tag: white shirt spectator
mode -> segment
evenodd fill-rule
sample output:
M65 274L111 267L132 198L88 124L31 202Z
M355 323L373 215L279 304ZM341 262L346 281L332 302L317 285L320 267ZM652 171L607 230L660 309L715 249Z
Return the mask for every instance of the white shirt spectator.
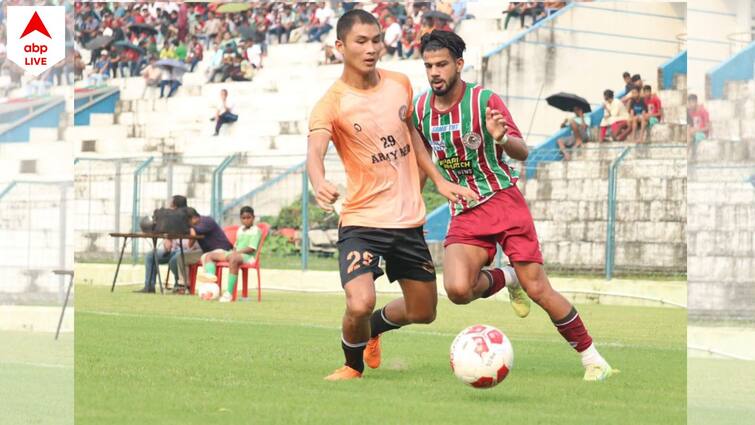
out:
M386 29L384 38L386 46L396 48L401 38L402 32L402 28L398 22L394 22Z
M227 111L227 112L234 113L234 108L235 106L231 99L230 95L229 94L226 98L225 103L220 98L217 102L216 109L219 114L221 114Z
M328 3L325 3L325 6L322 8L318 8L315 13L315 17L320 25L323 25L330 22L330 21L334 16L334 10L330 7Z
M262 55L261 44L256 43L247 49L247 56L251 64L255 67L259 69L261 67Z
M619 100L613 98L612 103L604 102L606 106L603 119L600 126L609 126L619 121L624 121L629 119L628 111L626 109L623 103Z

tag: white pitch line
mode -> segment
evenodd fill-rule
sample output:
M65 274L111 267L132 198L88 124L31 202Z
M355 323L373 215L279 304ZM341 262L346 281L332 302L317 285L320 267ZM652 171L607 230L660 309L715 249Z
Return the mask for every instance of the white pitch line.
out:
M11 366L27 366L43 368L69 369L73 369L73 366L69 365L56 364L44 363L26 362L10 361L4 361L0 360L0 366L8 365Z
M341 331L340 327L335 326L306 323L282 323L258 321L201 317L174 315L162 315L112 312L92 310L79 310L78 313L105 316L141 318L149 318L163 320L170 319L174 320L199 322L270 326L291 327L295 326L307 328L319 329L335 331ZM628 348L646 349L666 351L685 351L687 347L673 348L649 347L636 344L626 344L616 341L597 341L597 347ZM457 334L448 332L430 331L423 331L411 329L401 329L399 333L408 334L445 337L454 338ZM564 343L560 340L525 337L517 337L514 341L520 341L559 344Z

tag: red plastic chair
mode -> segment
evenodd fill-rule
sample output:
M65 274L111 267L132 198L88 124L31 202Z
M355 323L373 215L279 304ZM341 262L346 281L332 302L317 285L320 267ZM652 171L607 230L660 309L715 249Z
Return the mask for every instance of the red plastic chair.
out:
M266 238L269 232L269 225L266 223L258 223L257 225L262 233L259 244L257 248L255 261L249 263L245 263L240 266L240 270L242 273L242 297L248 297L248 275L249 269L256 269L257 275L257 294L258 302L261 302L261 282L260 263L262 251ZM222 269L229 267L229 263L224 261L216 263L216 275L219 288L222 292ZM229 241L235 245L236 239L236 233L239 226L228 226L223 228ZM237 293L238 285L234 289L233 298L234 302L237 298Z

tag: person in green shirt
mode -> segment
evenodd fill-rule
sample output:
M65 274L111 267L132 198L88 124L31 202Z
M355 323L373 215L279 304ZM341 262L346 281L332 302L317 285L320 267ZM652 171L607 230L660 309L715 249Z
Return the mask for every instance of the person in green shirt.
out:
M175 44L175 52L176 56L179 61L185 62L187 57L188 51L187 47L185 43L176 41Z
M236 240L233 250L229 251L221 250L217 250L204 254L201 259L204 271L198 271L197 280L205 282L217 282L215 274L216 270L215 262L220 261L225 261L229 263L229 282L225 292L221 297L219 301L223 303L232 301L234 290L237 282L239 269L242 264L256 262L256 254L261 238L262 233L259 227L254 225L254 221L255 217L253 208L249 206L243 206L240 211L240 217L242 225L238 229L236 235Z

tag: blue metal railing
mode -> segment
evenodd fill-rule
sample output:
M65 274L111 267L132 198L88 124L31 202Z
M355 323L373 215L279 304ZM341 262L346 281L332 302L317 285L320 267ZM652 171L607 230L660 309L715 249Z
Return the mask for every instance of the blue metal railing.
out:
M306 161L301 162L292 166L279 175L272 179L267 181L249 192L233 200L223 207L222 212L223 216L229 211L239 206L250 198L271 188L271 187L290 175L304 170L306 165Z
M754 79L754 72L753 67L755 63L755 42L752 42L742 50L720 64L706 74L706 97L709 99L719 99L723 98L725 85L726 81L745 81Z
M222 180L224 171L231 165L233 161L237 158L238 154L235 153L225 158L213 171L212 178L211 207L211 215L218 223L222 223L224 209L223 208L223 198L222 194L223 190L223 185Z
M616 211L616 191L618 171L619 166L626 156L634 147L625 147L616 159L613 160L609 168L608 183L608 199L607 232L605 250L605 274L607 281L612 279L615 264L615 245Z

